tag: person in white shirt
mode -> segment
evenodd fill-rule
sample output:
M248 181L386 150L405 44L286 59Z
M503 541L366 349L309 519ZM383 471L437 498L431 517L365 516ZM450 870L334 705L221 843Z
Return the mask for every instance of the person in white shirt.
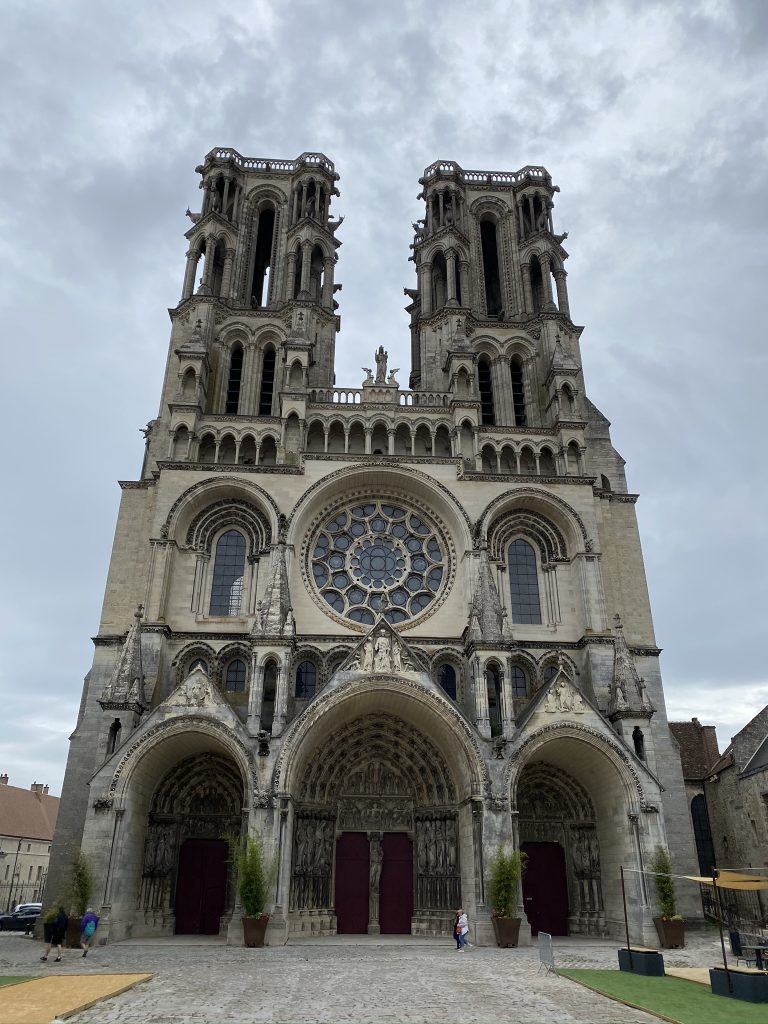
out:
M468 920L466 912L461 908L459 911L458 927L460 935L461 951L465 949L467 944L466 937L468 933Z

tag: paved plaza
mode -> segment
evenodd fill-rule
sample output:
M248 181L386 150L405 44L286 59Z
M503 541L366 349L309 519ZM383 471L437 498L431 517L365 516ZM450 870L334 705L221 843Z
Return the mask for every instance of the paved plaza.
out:
M563 978L540 973L537 946L516 950L477 948L456 954L450 941L396 937L371 940L360 936L296 941L287 946L256 950L228 947L218 940L176 939L126 942L96 949L84 961L76 951L65 951L62 964L40 964L41 944L19 935L0 935L0 975L154 972L153 980L69 1019L77 1024L184 1024L192 1019L198 1024L399 1024L443 1024L457 1020L464 1024L509 1024L534 1021L544 1024L629 1024L656 1021L655 1017L620 1005ZM556 939L555 958L559 967L616 967L616 942L591 939ZM684 951L667 951L664 959L669 966L699 966L717 962L719 943L715 932L695 937Z

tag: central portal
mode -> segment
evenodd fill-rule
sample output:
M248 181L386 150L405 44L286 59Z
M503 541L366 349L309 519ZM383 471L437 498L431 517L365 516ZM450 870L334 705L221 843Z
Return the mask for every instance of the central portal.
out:
M295 795L289 904L290 934L449 934L454 911L460 902L458 803L452 775L445 758L430 737L392 714L377 713L359 717L339 728L330 741L316 746L304 765Z
M412 842L406 833L399 832L383 833L345 832L338 837L336 848L335 897L338 934L410 934L413 914L413 877L414 871Z

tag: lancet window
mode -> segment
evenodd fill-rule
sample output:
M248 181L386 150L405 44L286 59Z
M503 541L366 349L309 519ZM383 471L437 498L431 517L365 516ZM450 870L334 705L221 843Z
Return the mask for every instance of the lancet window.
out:
M239 614L242 594L245 565L246 544L243 536L238 530L227 530L217 541L210 604L210 614L218 616L235 616Z
M541 612L536 554L530 543L520 537L510 544L508 556L509 568L509 579L512 607L512 622L522 624L541 624Z
M272 416L272 411L274 387L276 358L275 349L270 346L264 353L262 361L262 369L259 402L259 410L258 414L261 416Z
M478 384L481 406L481 420L483 424L495 424L495 414L493 388L491 374L491 368L489 360L483 356L478 363Z
M225 413L234 415L238 414L242 380L243 362L243 346L238 343L232 347L231 353L225 405Z
M527 426L527 420L522 359L516 355L512 357L510 366L512 389L514 420L515 426Z

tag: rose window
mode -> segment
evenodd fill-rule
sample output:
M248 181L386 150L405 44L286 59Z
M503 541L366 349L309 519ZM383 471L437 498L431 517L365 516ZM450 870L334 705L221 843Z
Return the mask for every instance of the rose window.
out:
M310 545L308 563L313 580L323 600L340 616L365 625L372 625L380 611L390 623L400 623L419 615L434 602L446 579L446 549L437 529L424 515L387 502L371 502L353 506L336 513L321 527Z

